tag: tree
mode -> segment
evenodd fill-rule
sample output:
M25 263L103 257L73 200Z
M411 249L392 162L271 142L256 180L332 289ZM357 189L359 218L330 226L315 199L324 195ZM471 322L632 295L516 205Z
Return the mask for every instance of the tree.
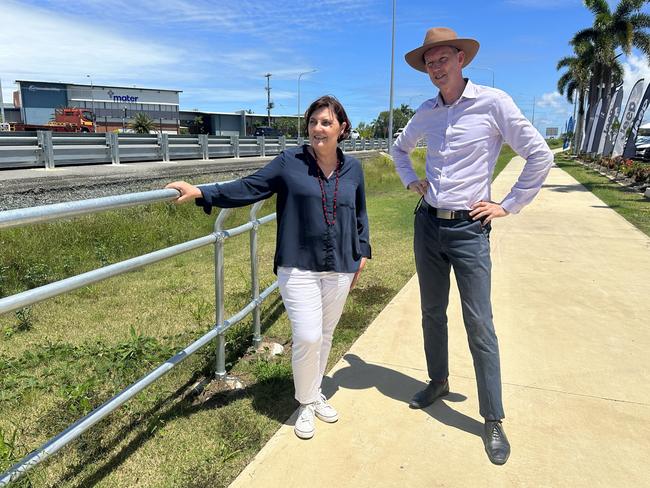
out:
M134 130L136 133L143 134L148 134L155 128L154 121L150 117L143 113L137 113L134 118L132 123L130 124L130 128Z
M612 85L617 85L617 78L622 71L615 52L617 48L621 48L624 53L629 56L633 47L639 48L650 61L650 35L644 30L650 26L650 16L639 11L649 0L621 0L612 12L606 0L584 0L585 5L594 15L594 23L592 27L580 31L575 34L571 42L575 46L585 43L591 44L594 49L593 53L594 57L591 66L591 77L589 97L589 108L593 107L599 98L604 95L609 98L612 90Z
M360 122L358 125L357 130L359 133L360 137L365 139L369 139L373 137L373 128L372 124L367 124L364 122Z
M283 135L287 136L292 138L297 136L297 119L284 117L272 119L272 127L273 127L281 131ZM301 127L304 127L304 124L301 124Z
M399 108L393 110L393 131L403 128L414 114L414 110L406 104L402 104ZM388 138L389 111L382 111L372 123L374 137L381 138Z
M194 135L199 134L205 134L206 132L203 117L202 115L196 115L192 122L188 124L188 129L189 133Z
M576 55L563 58L557 63L557 71L567 67L566 73L562 74L557 84L557 88L560 94L564 95L566 90L567 99L571 104L577 99L578 107L578 111L576 123L575 138L573 145L574 151L578 151L582 143L581 138L584 124L585 114L585 105L586 95L588 90L591 73L590 67L593 59L593 47L590 43L586 42L573 47Z

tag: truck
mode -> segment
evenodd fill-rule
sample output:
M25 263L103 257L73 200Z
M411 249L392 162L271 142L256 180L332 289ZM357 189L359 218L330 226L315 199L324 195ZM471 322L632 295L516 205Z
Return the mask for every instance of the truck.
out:
M8 123L8 130L10 131L31 131L40 130L58 132L75 132L88 133L95 132L94 121L94 114L90 110L77 108L59 108L55 110L54 117L51 121L46 124L42 124ZM4 124L0 130L6 130L7 124Z

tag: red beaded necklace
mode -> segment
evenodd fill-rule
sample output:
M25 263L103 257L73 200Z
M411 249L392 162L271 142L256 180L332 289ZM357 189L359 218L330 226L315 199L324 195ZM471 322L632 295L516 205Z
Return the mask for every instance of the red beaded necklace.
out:
M335 172L335 187L334 191L333 200L332 219L330 220L328 215L327 208L327 203L323 180L322 171L319 166L318 169L317 174L321 191L322 202L324 219L327 225L332 226L335 224L336 220L337 200L337 196L339 184L339 178L341 162L337 160L337 164Z

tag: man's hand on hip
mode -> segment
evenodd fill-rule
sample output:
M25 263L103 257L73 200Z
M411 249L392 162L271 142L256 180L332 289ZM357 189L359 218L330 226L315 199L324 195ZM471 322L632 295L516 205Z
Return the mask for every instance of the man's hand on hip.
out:
M425 179L420 180L416 180L410 183L407 187L407 189L413 191L423 197L427 193L429 186L429 182Z
M493 202L485 201L481 201L472 205L472 209L470 212L470 216L475 220L482 220L483 224L487 224L496 218L503 217L509 215L509 212L504 209L500 204Z

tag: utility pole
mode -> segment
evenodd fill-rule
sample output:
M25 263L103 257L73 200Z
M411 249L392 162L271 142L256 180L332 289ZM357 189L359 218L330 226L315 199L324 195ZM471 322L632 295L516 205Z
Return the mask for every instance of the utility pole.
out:
M91 96L91 109L93 116L93 132L97 133L96 132L96 124L95 119L96 121L95 108L94 91L93 82L92 78L90 74L87 74L86 77L89 78L90 82Z
M317 71L317 69L312 69L312 70L300 73L299 72L298 79L298 93L297 91L298 97L297 96L298 106L298 112L297 133L297 137L300 137L301 116L300 97L300 81L302 76L306 74L312 73Z
M265 76L267 79L267 84L266 88L267 94L267 124L270 128L271 124L271 109L273 108L273 104L271 101L270 94L271 90L270 85L270 78L272 75L271 73L267 73Z
M533 103L532 116L532 120L531 122L534 127L535 115L535 108L536 100L534 96L533 99Z

